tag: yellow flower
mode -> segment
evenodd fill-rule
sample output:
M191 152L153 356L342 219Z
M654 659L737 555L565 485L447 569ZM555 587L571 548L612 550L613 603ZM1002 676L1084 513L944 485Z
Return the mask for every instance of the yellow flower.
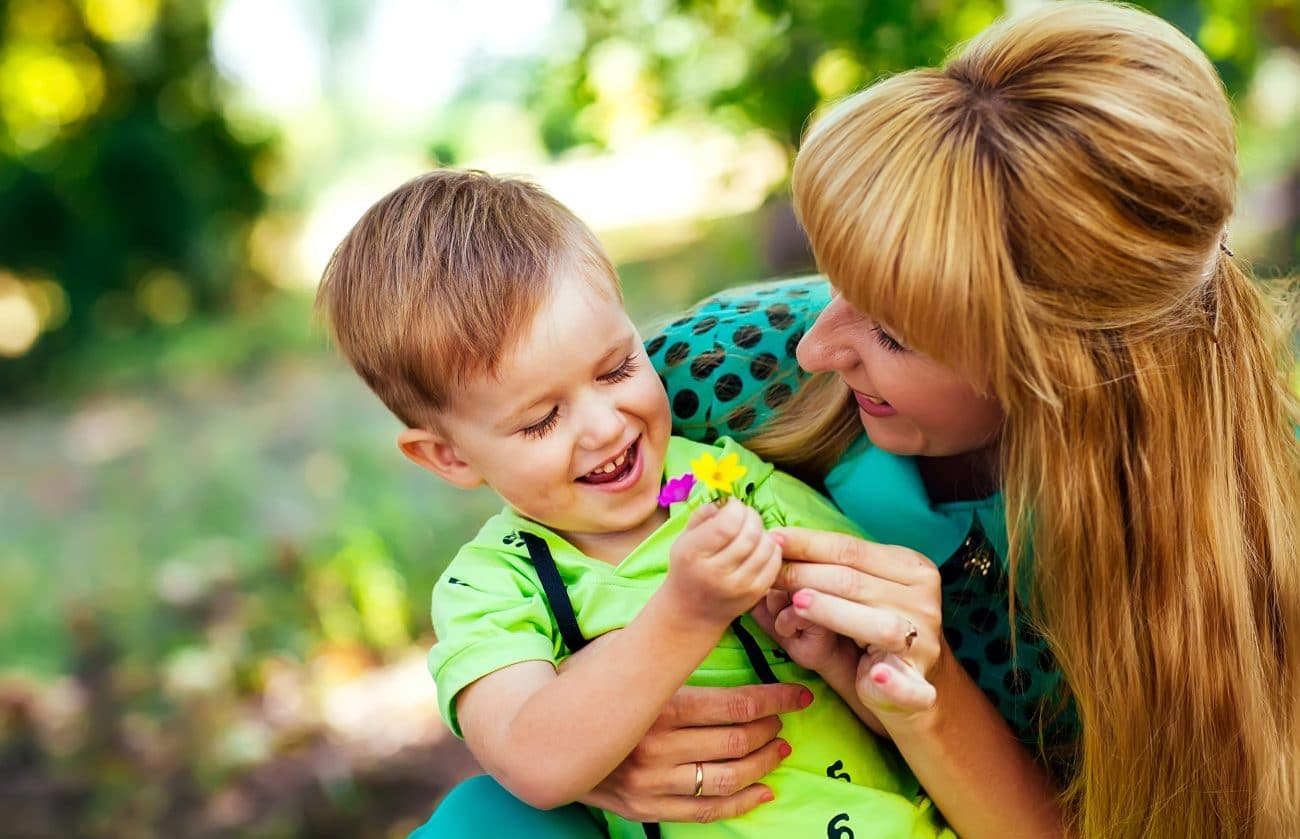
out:
M727 454L719 461L714 459L712 454L705 452L698 459L690 461L694 476L711 489L729 495L734 494L733 484L746 474L746 468L740 465L738 456L734 453Z

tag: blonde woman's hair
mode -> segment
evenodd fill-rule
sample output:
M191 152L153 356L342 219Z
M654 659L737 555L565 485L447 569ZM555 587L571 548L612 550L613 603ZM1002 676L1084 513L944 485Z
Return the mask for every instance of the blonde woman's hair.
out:
M359 375L393 413L410 428L435 424L437 413L446 410L459 386L473 377L492 374L527 329L558 271L569 271L622 301L616 271L596 236L570 210L539 187L527 181L470 170L441 169L426 173L398 187L371 206L340 243L327 267L316 300L341 351Z
M1300 450L1294 432L1299 415L1286 381L1292 358L1283 310L1220 243L1233 209L1237 174L1233 118L1221 82L1205 56L1171 25L1136 9L1098 2L1050 4L989 28L939 69L919 69L880 82L830 109L810 127L792 175L795 205L820 267L853 306L891 325L910 345L984 382L1007 410L1001 464L1010 533L1012 575L1030 576L1029 611L1059 661L1082 726L1075 776L1063 794L1079 834L1089 837L1300 837ZM819 442L808 463L825 467L856 433L842 384L827 380L788 412L766 454L788 462L800 428Z

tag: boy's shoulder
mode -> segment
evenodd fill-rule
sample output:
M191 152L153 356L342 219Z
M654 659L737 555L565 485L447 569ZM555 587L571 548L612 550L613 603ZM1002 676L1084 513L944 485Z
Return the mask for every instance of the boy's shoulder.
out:
M670 478L679 475L693 472L693 464L706 454L717 462L733 453L745 471L745 480L761 484L776 468L761 458L731 437L719 437L712 442L706 443L675 435L670 438L665 460L665 475Z

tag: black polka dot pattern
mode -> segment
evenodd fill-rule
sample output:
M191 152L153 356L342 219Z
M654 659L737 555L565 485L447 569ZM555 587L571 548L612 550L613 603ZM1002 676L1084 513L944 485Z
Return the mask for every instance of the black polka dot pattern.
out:
M783 282L737 294L724 292L706 300L690 316L679 318L647 342L646 349L651 361L663 375L674 419L674 432L700 441L723 433L741 440L756 431L769 416L788 402L805 376L787 350L811 324L830 297L821 279L803 279Z
M1028 620L1023 602L1017 606L1017 632L1013 651L1008 613L1008 583L1002 561L993 552L976 519L967 539L955 554L940 566L945 637L957 660L1027 744L1037 747L1044 705L1054 707L1061 676L1045 641ZM1069 741L1076 733L1069 725L1057 722L1052 728L1057 744Z
M740 327L733 333L732 340L737 347L744 349L748 349L753 347L762 339L762 330L749 324Z
M743 386L743 382L739 376L735 374L729 373L718 378L714 385L714 391L715 395L720 402L729 402L735 399L741 393Z
M697 412L699 408L699 399L693 391L685 390L677 393L672 400L672 405L673 413L676 418L685 420L693 417Z
M726 423L729 430L733 432L746 430L752 426L756 417L756 412L753 408L746 406L741 406L730 413L726 419Z
M726 350L719 345L715 345L713 349L700 354L691 363L690 368L691 376L698 380L708 378L726 359Z

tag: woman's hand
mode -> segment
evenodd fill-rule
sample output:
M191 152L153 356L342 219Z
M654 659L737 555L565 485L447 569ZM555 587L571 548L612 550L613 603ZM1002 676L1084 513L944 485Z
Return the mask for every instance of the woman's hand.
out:
M771 531L782 544L785 562L775 585L789 592L792 617L823 626L853 640L862 650L854 682L859 700L885 724L928 710L935 702L934 678L945 653L940 605L940 578L936 566L922 555L907 548L872 543L848 535L797 528L782 528Z
M798 684L769 684L734 687L681 687L637 747L615 771L581 801L635 821L676 822L705 822L734 817L773 799L771 789L757 782L773 770L790 752L790 747L778 735L782 724L776 715L798 711L812 702L812 693ZM703 785L700 796L694 796L697 761L703 772Z

